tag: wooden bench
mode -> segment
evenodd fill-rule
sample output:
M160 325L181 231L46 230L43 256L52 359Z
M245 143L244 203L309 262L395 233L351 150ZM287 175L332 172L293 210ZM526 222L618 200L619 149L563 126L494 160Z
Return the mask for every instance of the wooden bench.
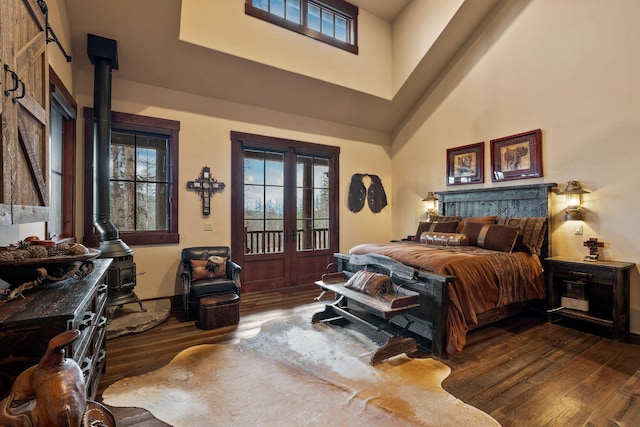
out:
M312 323L320 322L334 324L340 321L347 320L362 327L365 333L381 346L371 355L370 364L374 365L392 356L403 353L409 355L418 350L415 339L403 336L402 332L393 327L390 320L397 316L402 316L412 309L419 307L419 293L400 287L392 282L391 287L386 293L375 296L345 287L348 279L343 272L325 274L321 280L314 283L322 289L321 297L327 290L336 293L340 297L335 301L326 304L323 311L316 313L312 316ZM408 326L401 331L406 331Z

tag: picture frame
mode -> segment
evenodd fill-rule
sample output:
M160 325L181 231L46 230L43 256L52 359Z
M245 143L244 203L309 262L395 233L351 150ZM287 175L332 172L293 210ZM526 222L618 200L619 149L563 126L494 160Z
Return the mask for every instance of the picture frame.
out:
M492 182L497 182L511 180L543 177L542 163L541 129L531 131L496 139L490 141L491 149Z
M480 183L484 183L484 142L480 142L463 146L447 149L447 170L446 185L454 185Z

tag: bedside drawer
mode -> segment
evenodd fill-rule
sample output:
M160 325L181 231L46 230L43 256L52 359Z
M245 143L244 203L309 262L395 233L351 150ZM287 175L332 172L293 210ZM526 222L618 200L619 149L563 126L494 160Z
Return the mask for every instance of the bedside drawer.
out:
M559 263L551 267L556 277L560 277L568 280L588 282L604 284L612 284L617 275L616 271L609 268L600 268L594 264L593 266L582 264L565 264Z

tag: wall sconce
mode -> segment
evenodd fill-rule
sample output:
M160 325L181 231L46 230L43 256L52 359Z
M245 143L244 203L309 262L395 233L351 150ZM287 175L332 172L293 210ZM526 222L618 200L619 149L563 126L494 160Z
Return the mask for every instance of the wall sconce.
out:
M582 203L581 196L583 194L591 193L587 190L583 189L578 181L568 181L565 189L561 191L557 192L557 194L566 196L565 220L583 220L583 214L581 204Z
M423 202L425 202L427 218L430 215L436 215L437 213L437 207L438 195L433 192L428 192L427 196L423 199Z

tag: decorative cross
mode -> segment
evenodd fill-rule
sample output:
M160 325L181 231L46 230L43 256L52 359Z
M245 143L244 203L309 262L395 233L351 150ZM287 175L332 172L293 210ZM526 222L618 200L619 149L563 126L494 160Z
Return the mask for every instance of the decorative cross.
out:
M598 247L604 247L604 242L598 242L598 238L590 238L582 243L583 245L589 248L589 255L585 255L585 260L593 261L597 261L599 254Z
M216 180L217 179L211 177L210 172L210 167L203 167L200 175L197 179L187 182L187 189L193 189L199 192L202 199L202 214L207 217L210 213L210 198L212 194L225 188L225 184Z

